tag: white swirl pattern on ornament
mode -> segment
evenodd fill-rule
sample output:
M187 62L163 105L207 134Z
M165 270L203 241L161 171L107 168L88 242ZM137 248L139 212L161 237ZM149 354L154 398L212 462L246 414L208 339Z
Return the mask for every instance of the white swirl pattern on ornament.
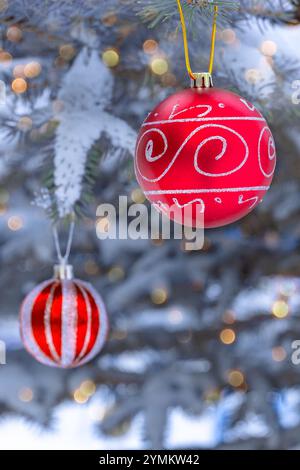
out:
M178 108L179 104L175 104L177 105L174 105L171 113L169 117L169 120L171 120L177 116L181 114L185 113L193 109L207 108L204 111L196 116L199 118L202 118L209 114L212 110L212 106L210 105L198 105L189 107L177 112L174 111Z
M201 207L199 212L202 213L206 212L205 211L205 204L203 200L199 198L191 200L186 203L182 204L180 204L177 198L173 198L173 202L177 205L178 208L182 209L186 207L195 203L200 203Z
M259 197L257 196L251 197L253 198L244 199L244 195L240 195L238 200L238 204L240 205L245 204L249 202L253 201L250 207L251 208L253 208L257 203L259 199Z
M270 130L266 125L261 131L258 143L258 156L259 166L261 171L264 176L269 178L270 177L274 174L276 165L276 161L275 157L276 157L275 143L272 135ZM262 162L261 153L263 143L263 139L265 132L269 132L268 147L268 160L271 161L275 160L272 168L269 172L264 167Z
M256 111L256 109L254 105L252 104L251 104L244 99L242 98L240 98L240 101L251 111Z
M145 175L142 172L139 165L139 158L136 162L136 168L143 179L149 182L156 182L162 179L169 171L185 146L190 140L193 137L198 133L205 129L211 128L222 129L227 131L235 135L241 141L245 148L245 154L242 160L237 167L225 172L215 174L206 172L199 167L198 160L198 156L201 149L207 142L214 139L221 140L223 144L222 151L215 157L217 161L222 158L226 152L227 146L227 142L225 138L220 136L212 136L202 141L195 151L194 158L194 167L197 172L210 177L220 177L229 175L241 169L247 161L249 154L249 148L244 138L239 133L228 127L220 124L205 124L193 130L184 141L177 151L169 164L159 176L155 178L149 178ZM145 149L145 157L148 162L153 162L164 156L168 148L168 142L164 133L160 130L156 128L151 128L146 131L140 138L137 145L137 153L142 140L145 136L152 132L157 132L162 137L164 148L162 152L155 156L153 156L154 147L152 138L147 143Z
M201 142L197 148L194 157L194 166L197 172L206 176L213 177L220 177L227 176L234 173L242 168L245 164L249 156L249 150L248 145L244 138L237 132L230 128L226 126L214 124L207 125L201 126L201 129L208 128L212 127L226 130L237 136L240 139L244 146L246 151L242 161L238 166L229 171L221 173L212 173L206 172L201 169L198 164L198 159L199 153L202 147L208 142L212 140L220 140L223 144L222 150L215 158L215 160L219 160L225 155L227 148L227 141L224 137L218 136L213 136L206 139Z
M160 129L154 128L150 129L144 133L142 137L151 132L156 132L160 135L162 136L164 147L163 151L158 155L154 157L152 157L153 151L153 146L154 144L152 139L149 140L146 146L145 153L146 160L150 162L153 162L157 160L163 156L167 150L168 146L167 139L165 135Z

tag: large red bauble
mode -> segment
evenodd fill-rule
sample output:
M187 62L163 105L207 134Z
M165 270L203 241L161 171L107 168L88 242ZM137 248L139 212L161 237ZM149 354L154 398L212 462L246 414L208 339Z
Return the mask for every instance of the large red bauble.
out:
M219 227L236 221L248 214L255 206L261 202L272 181L276 163L276 154L274 140L266 121L253 105L234 93L216 88L194 88L175 93L162 102L148 115L141 128L136 145L135 168L137 179L146 196L163 213L166 206L176 208L169 216L177 222L182 222L182 214L183 208L195 206L198 210L192 210L191 215L183 224L190 226ZM196 216L200 213L204 213L204 222L200 223Z
M108 330L108 323L106 311L101 298L91 285L77 279L67 280L51 279L40 284L29 293L22 304L20 318L21 336L26 349L36 359L46 365L64 368L76 367L91 360L101 349L104 345Z

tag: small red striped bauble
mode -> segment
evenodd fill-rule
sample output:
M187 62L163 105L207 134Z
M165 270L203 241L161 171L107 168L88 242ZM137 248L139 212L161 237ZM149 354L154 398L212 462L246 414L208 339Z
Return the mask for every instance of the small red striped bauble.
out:
M38 285L26 296L21 307L20 320L21 336L25 347L30 354L41 363L51 366L65 368L71 368L79 366L91 360L103 348L108 332L108 321L105 307L100 296L90 284L77 279L68 278L63 276L48 280Z

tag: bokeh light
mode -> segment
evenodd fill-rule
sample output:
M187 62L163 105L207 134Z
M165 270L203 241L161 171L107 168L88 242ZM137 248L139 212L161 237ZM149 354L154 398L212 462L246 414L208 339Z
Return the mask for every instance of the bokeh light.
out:
M16 26L10 26L7 30L6 35L8 40L12 42L19 42L22 38L22 32L20 28Z
M146 199L144 194L142 190L139 188L135 188L131 193L131 198L134 203L140 204L144 203Z
M32 119L28 116L22 116L19 120L17 126L21 131L26 132L30 130L31 130L32 126Z
M110 67L111 68L115 67L119 64L120 56L119 58L119 53L114 49L110 48L110 49L105 50L102 55L102 59L106 66Z
M154 54L158 49L158 42L153 39L147 39L143 44L143 51L147 54Z
M255 84L262 80L262 74L260 70L253 68L249 69L247 69L245 73L245 78L247 82L251 84Z
M157 75L161 75L165 74L168 70L168 64L167 60L161 57L157 57L152 60L150 65L151 67L152 72Z
M17 78L13 80L11 86L13 91L18 94L22 94L22 93L26 92L27 88L27 81L22 78Z
M76 53L74 46L71 44L65 44L61 46L60 45L59 52L60 57L66 61L68 61L72 60Z
M168 291L164 288L155 288L151 293L151 299L154 304L160 305L166 302L168 297Z
M263 41L260 48L261 52L266 56L271 57L275 55L277 51L277 45L274 41L268 40L264 41Z
M285 360L287 356L287 352L286 351L283 347L279 346L272 348L272 357L275 362L281 362Z
M31 388L27 387L22 387L19 391L18 396L20 401L25 402L31 402L33 398L33 391Z
M282 300L277 300L279 301L275 301L272 308L272 312L274 316L280 319L286 318L289 313L289 307L286 301Z
M23 226L23 221L21 217L19 216L12 216L8 218L7 224L9 229L13 231L17 231L21 229Z
M114 266L109 270L108 275L108 277L111 282L116 282L124 278L125 272L124 274L124 269L120 266Z
M24 70L24 75L29 78L34 78L38 76L41 72L41 67L40 63L36 61L32 61L25 65Z
M226 44L234 44L236 41L236 34L234 30L227 28L229 29L224 29L221 33L221 37L222 41Z
M5 66L10 64L12 60L12 56L9 52L1 50L0 51L0 63Z
M232 370L228 372L228 383L233 387L237 388L244 384L244 377L243 373L239 370Z
M236 336L234 330L227 328L229 329L225 329L220 332L220 338L221 342L227 345L233 344L235 342Z
M176 325L180 324L183 320L183 315L182 311L177 308L172 308L168 313L168 319L171 324Z

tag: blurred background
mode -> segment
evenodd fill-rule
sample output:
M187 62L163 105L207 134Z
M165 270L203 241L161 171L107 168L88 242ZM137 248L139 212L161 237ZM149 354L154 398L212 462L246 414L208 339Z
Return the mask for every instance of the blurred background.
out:
M207 70L213 4L220 4L214 80L217 87L233 90L255 104L267 118L277 144L278 164L274 183L261 206L237 224L206 232L204 250L188 253L179 240L98 240L103 221L95 219L97 205L104 202L117 203L119 195L127 195L132 203L146 201L134 177L133 156L136 133L148 112L166 96L188 85L176 0L130 0L84 1L0 0L0 77L1 81L0 139L0 340L6 343L6 365L0 365L0 449L185 449L200 448L229 449L300 449L300 366L292 361L293 342L300 339L300 163L299 156L300 74L300 0L246 1L236 2L182 1L188 21L192 65L195 71ZM112 329L103 351L91 363L74 370L58 370L38 364L24 349L19 336L18 313L22 299L35 285L51 277L56 258L51 229L52 222L65 218L72 207L78 216L71 257L77 277L91 282L102 295L107 307Z

